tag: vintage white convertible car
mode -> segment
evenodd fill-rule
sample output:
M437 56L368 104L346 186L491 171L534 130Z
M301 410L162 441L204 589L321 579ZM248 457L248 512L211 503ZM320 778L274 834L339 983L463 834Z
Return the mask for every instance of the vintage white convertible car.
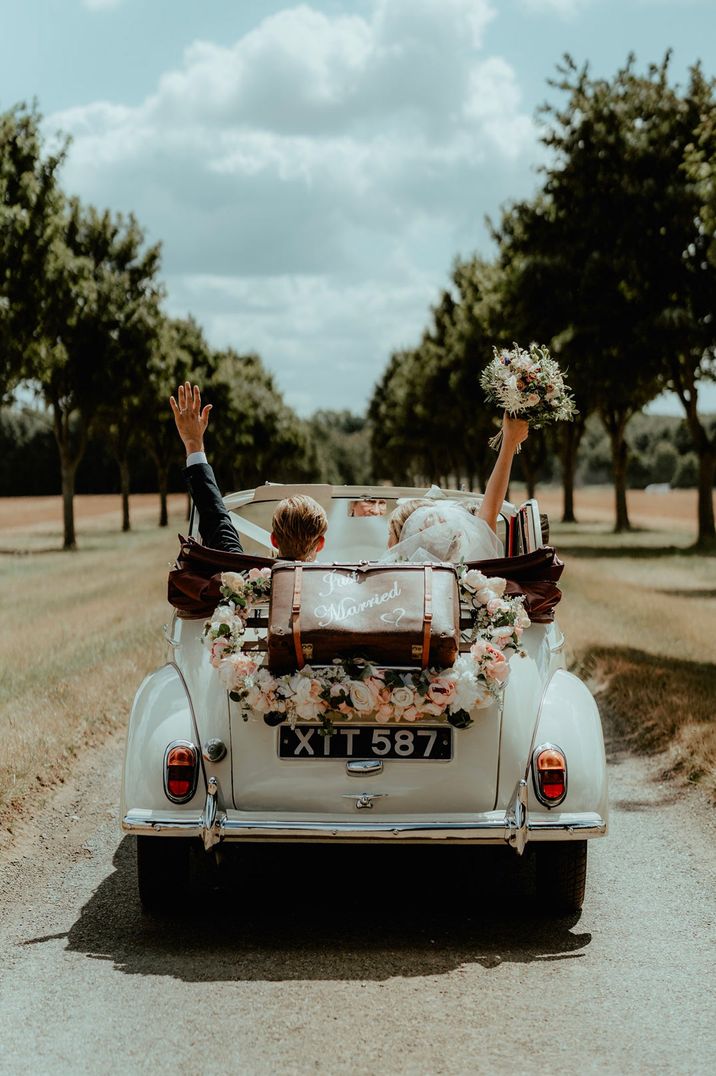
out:
M542 539L539 511L534 500L518 509L506 505L500 523L510 557L483 566L485 574L512 578L512 593L525 592L528 610L543 608L524 632L520 648L509 652L509 677L500 695L474 713L471 727L454 727L448 720L387 721L357 714L334 714L332 736L313 722L271 724L230 697L202 642L204 624L216 600L219 571L268 563L270 520L277 501L299 488L269 484L224 498L247 554L214 554L199 544L196 511L180 555L178 578L190 563L194 590L165 629L169 649L167 663L147 677L137 691L130 718L123 775L121 821L124 832L136 835L139 893L147 911L170 911L184 892L190 860L222 850L234 842L294 842L505 845L536 860L537 889L543 908L557 915L580 910L584 897L588 839L606 835L608 811L605 754L599 712L586 685L565 668L563 635L554 618L560 562ZM418 489L332 486L301 486L325 507L329 518L327 543L319 559L327 565L377 560L386 549L387 517L400 498L422 495ZM245 638L262 654L267 622L265 613L248 619ZM450 490L450 499L470 502L474 495Z

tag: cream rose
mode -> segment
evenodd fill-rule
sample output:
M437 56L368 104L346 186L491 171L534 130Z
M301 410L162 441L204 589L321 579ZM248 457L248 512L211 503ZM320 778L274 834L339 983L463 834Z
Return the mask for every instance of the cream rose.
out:
M414 695L413 690L405 686L398 686L391 691L390 698L390 702L396 709L401 710L413 705Z
M232 572L221 573L221 584L237 594L242 594L245 587L245 578L240 573Z
M356 711L360 713L371 713L375 708L377 699L375 694L366 683L359 681L352 681L350 685L350 698Z

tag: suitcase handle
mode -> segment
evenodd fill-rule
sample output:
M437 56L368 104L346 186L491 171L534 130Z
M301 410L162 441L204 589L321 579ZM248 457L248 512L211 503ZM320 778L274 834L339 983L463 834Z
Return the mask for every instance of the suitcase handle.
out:
M301 643L300 618L302 591L302 567L300 564L295 566L294 579L294 584L292 602L292 615L291 622L293 639L298 669L303 669L305 662L303 650Z
M432 611L432 567L429 565L425 565L424 572L424 601L423 624L422 667L427 668L429 663L432 623L433 612Z

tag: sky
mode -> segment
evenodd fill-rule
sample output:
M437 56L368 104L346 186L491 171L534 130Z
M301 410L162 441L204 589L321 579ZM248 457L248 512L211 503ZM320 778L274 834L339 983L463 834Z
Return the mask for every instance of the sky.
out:
M556 93L547 85L565 51L601 75L611 76L633 51L641 67L673 50L672 76L681 82L696 59L716 76L716 0L310 0L296 4L269 0L0 0L0 108L36 98L50 137L59 130L73 137L62 180L67 190L102 208L135 213L151 241L162 240L168 313L195 315L212 345L259 352L290 404L304 415L319 407L363 409L392 351L416 344L456 256L493 253L485 221L507 203L536 191L541 150L537 108ZM680 414L676 400L658 402L657 410ZM715 385L703 396L707 409L716 411Z

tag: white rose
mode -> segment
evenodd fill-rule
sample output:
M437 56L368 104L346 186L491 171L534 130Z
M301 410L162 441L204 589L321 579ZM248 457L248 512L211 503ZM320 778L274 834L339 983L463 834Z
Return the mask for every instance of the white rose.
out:
M483 573L476 569L471 569L462 578L462 586L469 591L474 593L488 585L488 579Z
M507 581L501 577L490 577L487 581L487 587L491 590L495 597L501 598L504 594Z
M221 574L221 581L222 585L228 588L233 592L239 594L243 592L245 585L245 579L240 573L232 572L226 572Z
M350 698L357 712L362 713L370 713L375 707L375 699L373 694L365 683L358 681L353 681L350 685Z
M513 628L510 626L505 626L501 627L495 627L488 630L493 643L497 648L501 649L511 641L513 636Z
M296 692L292 702L298 717L305 720L315 720L320 714L324 707L321 700L313 696L313 689L312 680L304 677L300 677L296 688Z
M397 709L403 709L413 704L413 691L409 688L405 686L398 686L391 691L390 700L391 704Z
M233 625L235 618L235 612L233 603L217 606L212 616L212 627L217 627L223 623Z

